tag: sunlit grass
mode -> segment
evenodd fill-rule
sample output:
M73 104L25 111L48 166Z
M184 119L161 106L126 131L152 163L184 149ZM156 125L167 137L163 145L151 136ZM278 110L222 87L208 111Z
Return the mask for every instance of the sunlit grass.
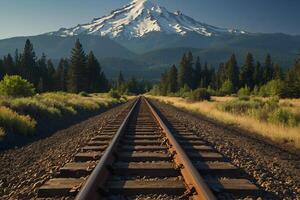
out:
M36 124L35 119L50 118L54 120L58 120L66 116L79 114L77 113L81 112L92 112L98 110L102 108L106 108L113 105L118 103L128 101L126 100L132 97L123 97L120 99L116 99L112 98L107 94L93 94L83 95L73 94L62 92L52 92L48 93L38 94L32 97L18 98L0 97L0 127L4 127L0 131L0 137L8 132L13 132L26 135L33 132L35 128Z
M179 97L160 97L152 96L150 97L166 103L171 104L177 107L185 109L189 111L196 112L215 120L219 121L228 125L234 125L259 135L266 137L275 142L280 143L284 143L289 145L298 149L300 148L300 126L292 127L269 123L264 121L261 121L253 117L245 115L239 115L226 112L218 109L217 106L222 102L232 100L231 97L225 100L222 96L222 98L214 98L216 101L207 102L209 101L200 102L188 102L184 99ZM279 102L289 102L295 106L299 106L299 100L282 100Z
M34 133L36 125L36 121L29 116L27 115L21 115L10 109L5 107L0 107L0 126L5 128L3 130L2 128L2 133L4 133L4 130L8 130L11 132L16 132L24 135L28 135Z

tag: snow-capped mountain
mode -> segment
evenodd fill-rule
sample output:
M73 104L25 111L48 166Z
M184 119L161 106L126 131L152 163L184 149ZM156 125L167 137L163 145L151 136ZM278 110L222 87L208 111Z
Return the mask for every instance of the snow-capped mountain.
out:
M131 3L119 9L112 11L110 15L96 18L90 23L77 25L76 27L70 28L62 28L55 32L47 33L50 35L65 37L79 35L83 34L105 36L112 38L117 38L121 37L130 38L138 38L152 32L162 32L168 34L173 34L184 35L189 32L193 32L205 36L213 36L225 34L245 34L245 32L240 30L219 28L203 23L197 21L192 18L185 15L178 11L173 13L168 11L167 9L158 5L150 0L133 0Z

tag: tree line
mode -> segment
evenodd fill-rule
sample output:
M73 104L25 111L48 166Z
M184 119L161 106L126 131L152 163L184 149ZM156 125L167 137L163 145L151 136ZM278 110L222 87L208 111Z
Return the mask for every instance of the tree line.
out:
M142 94L148 92L152 87L152 83L148 82L150 81L140 80L139 81L134 77L133 77L128 80L125 79L123 75L122 71L120 71L117 79L113 84L113 89L119 93L120 94Z
M270 55L267 55L263 63L256 61L251 53L247 54L243 65L239 66L235 54L232 54L231 56L226 62L222 63L216 68L209 66L207 62L201 63L199 56L194 60L193 54L189 52L183 55L178 68L174 65L172 66L161 75L160 83L152 88L152 92L159 95L180 94L186 91L194 90L198 88L206 88L215 95L229 95L237 92L242 89L246 89L255 93L263 92L263 90L272 90L275 88L277 95L284 97L300 97L300 54L295 62L294 66L290 67L287 71L283 71L279 65L273 63Z
M98 92L107 91L109 88L109 83L98 61L92 51L87 55L85 53L79 40L76 40L74 48L72 49L70 58L61 58L57 67L55 67L51 59L47 59L46 55L43 53L41 57L37 58L32 44L30 40L26 40L23 52L19 54L18 49L15 52L14 58L11 54L8 54L1 59L0 60L0 81L4 75L18 75L32 83L34 85L38 92L55 91L65 91L77 93L82 91L89 92Z

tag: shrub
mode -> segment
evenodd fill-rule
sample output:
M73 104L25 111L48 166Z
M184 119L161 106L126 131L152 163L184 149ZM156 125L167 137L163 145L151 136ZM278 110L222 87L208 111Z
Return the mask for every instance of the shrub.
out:
M116 90L112 89L109 91L109 96L116 99L120 99L121 97L121 96Z
M275 124L279 124L291 126L296 126L297 124L297 120L295 115L291 112L287 110L280 108L279 108L270 113L268 118L268 122L274 123Z
M273 96L283 96L284 90L283 92L285 85L284 87L284 82L280 80L271 80L266 84L262 86L261 87L259 91L259 95L264 97Z
M185 98L189 97L191 92L191 90L187 84L185 84L183 88L180 88L179 92L179 96Z
M228 101L223 103L218 106L219 109L224 111L229 112L236 114L248 114L250 109L251 110L261 108L263 105L263 103L258 101L249 101L235 100L231 100L233 101Z
M238 93L237 93L239 97L244 96L249 96L250 94L250 88L247 86L244 87L239 89Z
M210 100L211 96L209 92L204 88L199 88L195 90L190 93L189 98L190 100L195 101L199 101Z
M0 83L0 94L6 96L19 97L23 97L32 96L35 94L35 90L33 84L29 83L27 80L23 79L19 76L15 75L16 76L11 76L5 75L3 79Z
M34 133L36 125L36 121L30 117L29 116L21 115L20 115L17 113L8 108L4 107L0 107L0 126L7 130L21 134L26 135Z
M218 96L218 92L215 90L210 86L208 86L207 90L210 94L212 96Z
M232 82L230 80L226 80L222 85L220 89L220 93L223 95L229 95L233 93L234 92L234 88Z

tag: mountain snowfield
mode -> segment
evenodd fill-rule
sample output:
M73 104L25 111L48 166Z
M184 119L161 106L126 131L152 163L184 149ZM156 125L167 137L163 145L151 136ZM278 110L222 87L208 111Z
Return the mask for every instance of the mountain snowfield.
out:
M51 35L59 36L63 37L74 36L83 34L103 36L107 36L111 38L138 38L152 32L162 32L168 34L186 35L189 32L193 32L205 36L216 36L226 34L246 34L246 32L234 29L227 29L215 27L204 23L199 22L190 17L187 16L178 11L173 13L168 11L167 9L158 5L150 0L133 0L131 3L119 9L112 11L110 15L94 19L91 23L76 25L78 26L69 29L63 28L55 32L47 33Z

